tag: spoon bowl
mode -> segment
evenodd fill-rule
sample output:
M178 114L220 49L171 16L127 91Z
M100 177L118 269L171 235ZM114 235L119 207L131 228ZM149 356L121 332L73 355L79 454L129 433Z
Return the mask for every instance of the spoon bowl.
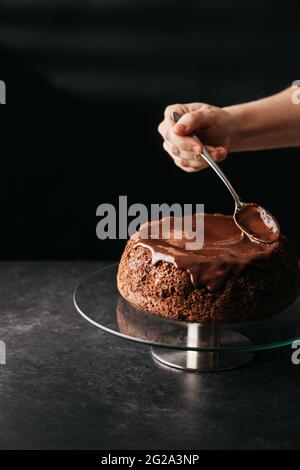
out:
M243 203L234 211L234 220L237 226L252 240L257 242L270 244L278 241L280 234L280 228L278 223L272 214L264 208L255 203Z

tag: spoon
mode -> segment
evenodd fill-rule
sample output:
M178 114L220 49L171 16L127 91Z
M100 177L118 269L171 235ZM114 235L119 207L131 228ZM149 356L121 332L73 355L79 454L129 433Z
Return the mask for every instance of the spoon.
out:
M217 173L230 192L235 202L235 208L233 217L236 224L251 240L262 243L274 243L280 238L280 227L273 215L261 206L255 203L246 203L242 202L239 196L228 179L217 164L213 159L205 147L203 145L201 156L206 163ZM176 123L181 117L180 113L174 112L173 115L173 119ZM194 132L191 136L195 141L202 143Z

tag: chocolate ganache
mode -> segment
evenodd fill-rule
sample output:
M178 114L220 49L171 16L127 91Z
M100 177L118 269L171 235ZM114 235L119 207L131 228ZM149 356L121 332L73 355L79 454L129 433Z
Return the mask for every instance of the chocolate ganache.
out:
M160 261L164 261L174 264L177 268L187 270L195 287L203 285L213 292L222 285L229 273L237 274L249 264L266 258L279 247L279 240L272 243L258 243L249 239L239 228L234 221L233 217L219 214L204 214L204 243L202 249L186 249L186 244L190 242L191 233L187 234L183 229L180 240L178 237L178 219L170 216L168 233L164 232L164 219L143 224L138 232L134 236L135 244L143 246L149 249L152 255L152 263L155 264ZM191 226L194 232L196 225L196 215L183 217L181 223L183 227L189 226L184 219L192 217ZM156 235L151 237L151 232L156 225Z

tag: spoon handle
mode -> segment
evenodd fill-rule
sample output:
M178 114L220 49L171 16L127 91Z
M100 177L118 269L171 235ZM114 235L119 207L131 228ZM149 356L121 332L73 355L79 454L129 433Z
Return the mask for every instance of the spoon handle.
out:
M201 156L217 174L219 176L230 192L234 199L236 207L237 211L243 204L241 201L239 196L228 179L220 168L217 164L213 159L205 147L203 145L203 151L201 154ZM176 123L180 118L181 117L179 113L175 112L173 114L173 118ZM192 137L196 140L201 143L201 142L195 133L190 136Z
M206 161L217 174L219 176L230 192L234 199L236 207L236 210L240 208L243 205L241 201L239 196L226 176L217 164L213 159L205 147L203 147L203 153L201 154L202 158ZM194 135L191 137L195 138L198 137Z

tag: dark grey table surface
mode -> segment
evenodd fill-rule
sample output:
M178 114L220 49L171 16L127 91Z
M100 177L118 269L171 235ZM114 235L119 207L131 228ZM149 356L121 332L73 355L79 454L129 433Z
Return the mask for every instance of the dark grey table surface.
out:
M153 362L148 346L132 343L100 331L87 322L76 312L72 302L73 289L82 276L107 263L95 262L1 262L0 302L1 312L0 339L6 342L7 363L0 366L0 449L7 449L237 449L284 449L300 447L300 409L299 402L300 366L291 365L291 348L258 353L250 364L235 370L213 374L195 374L168 369Z

